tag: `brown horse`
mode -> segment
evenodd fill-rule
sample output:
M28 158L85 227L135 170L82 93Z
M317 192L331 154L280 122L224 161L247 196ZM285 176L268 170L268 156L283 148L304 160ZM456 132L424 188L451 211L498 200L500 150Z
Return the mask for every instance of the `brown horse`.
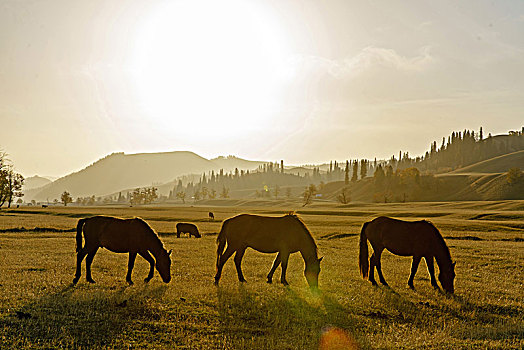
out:
M95 283L91 276L91 265L94 257L98 249L102 247L117 253L129 253L128 269L126 280L129 284L133 284L131 279L131 275L137 253L140 255L150 263L150 270L148 275L145 279L146 283L150 281L154 275L155 260L156 260L156 267L162 279L165 283L169 283L171 279L170 270L171 262L170 257L171 251L166 251L161 241L153 229L143 220L139 218L129 219L123 219L106 216L96 216L79 220L77 226L76 244L77 258L76 273L73 282L76 285L81 275L81 264L86 255L86 280L91 283ZM82 248L82 230L86 244ZM155 258L154 260L151 253Z
M413 288L413 280L422 257L424 257L431 279L431 283L435 288L439 288L435 277L433 259L434 257L440 269L438 278L444 290L450 293L454 292L454 283L455 274L454 270L455 264L451 259L450 252L441 234L433 224L425 220L413 222L409 222L385 217L379 217L363 224L360 237L360 245L359 264L361 275L365 278L369 277L370 282L375 286L374 270L376 266L380 281L383 285L387 285L381 270L381 254L385 248L394 254L402 256L413 256L411 272L408 282L409 287ZM368 239L374 251L368 261L368 249L367 241Z
M317 255L317 246L311 234L301 219L292 213L281 217L272 217L242 214L224 221L217 240L217 256L215 284L218 285L224 264L236 252L234 259L238 276L240 282L246 282L241 269L241 262L246 249L250 247L260 252L267 253L279 252L267 277L267 282L272 284L272 278L275 271L280 264L282 265L281 283L287 286L286 275L289 255L299 250L305 262L305 276L310 288L318 288L318 276L320 272L320 260ZM224 250L227 242L227 249Z

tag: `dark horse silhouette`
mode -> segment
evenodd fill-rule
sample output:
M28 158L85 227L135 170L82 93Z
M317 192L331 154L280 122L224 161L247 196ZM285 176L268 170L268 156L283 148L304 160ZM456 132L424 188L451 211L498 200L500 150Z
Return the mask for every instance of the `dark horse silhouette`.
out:
M201 238L201 236L196 225L189 223L177 223L176 226L177 233L177 238L180 238L180 234L183 233L189 233L189 237L193 236L197 238Z
M209 212L208 215L210 219L210 220L214 220L215 219L214 214L213 212Z
M144 282L149 282L154 275L155 260L156 260L156 267L162 279L165 283L169 283L171 279L170 270L171 262L170 257L171 251L166 251L158 236L152 228L143 220L139 218L129 219L123 219L106 216L96 216L79 220L77 225L76 244L77 258L76 273L73 282L76 285L81 275L81 264L86 255L86 280L91 283L95 283L91 276L91 265L94 257L98 249L102 247L117 253L129 253L128 269L126 280L129 284L133 284L131 277L132 271L137 253L150 263L150 271ZM82 231L85 239L85 244L82 248ZM154 260L151 254L155 257Z
M451 261L450 251L438 229L431 223L425 220L413 222L409 222L385 217L379 217L363 224L360 237L360 245L359 264L361 275L365 278L369 277L370 282L375 286L374 270L376 266L380 281L383 285L387 285L381 270L381 254L385 248L394 254L402 256L413 256L411 272L408 282L409 287L413 288L413 280L422 256L424 257L431 279L431 283L435 288L439 288L435 277L433 259L434 257L440 269L438 278L444 290L450 293L454 292L454 283L455 274L454 269L455 263ZM368 261L368 239L374 251Z
M295 215L289 214L282 217L272 217L242 214L224 221L217 239L217 257L215 282L218 286L224 264L236 252L234 260L240 282L246 282L241 269L241 263L245 250L250 247L265 254L279 252L267 277L267 282L272 284L272 278L277 266L282 265L281 283L288 285L286 278L286 271L290 254L299 251L305 262L305 276L310 288L318 288L318 276L320 272L320 260L317 255L317 246L311 234L301 219ZM227 249L224 250L227 242Z

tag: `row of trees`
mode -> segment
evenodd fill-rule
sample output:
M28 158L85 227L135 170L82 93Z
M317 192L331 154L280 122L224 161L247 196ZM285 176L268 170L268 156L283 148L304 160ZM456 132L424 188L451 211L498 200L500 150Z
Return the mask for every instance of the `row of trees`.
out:
M85 205L89 206L94 205L124 203L130 203L131 205L150 204L159 198L157 187L151 186L153 187L136 188L132 192L128 192L125 196L120 192L117 196L95 197L94 195L85 197L77 197L75 203L78 205ZM66 190L61 197L61 202L65 205L73 202L70 194Z
M391 165L396 169L403 169L411 167L415 167L422 171L437 172L443 172L462 167L500 155L524 149L524 127L519 131L509 131L508 135L501 135L493 137L489 133L487 138L484 138L484 133L481 126L478 132L472 130L456 131L452 132L447 138L443 137L440 147L435 140L431 145L429 150L422 157L411 158L408 153L399 152L398 160L394 155L387 164Z
M255 198L277 198L284 196L289 198L293 195L292 187L308 186L312 184L318 185L326 182L335 181L355 182L360 178L365 178L370 171L372 174L377 165L377 161L373 162L364 159L360 160L347 160L345 164L331 161L328 169L322 172L318 166L308 170L307 168L298 169L295 174L288 170L284 171L283 161L261 165L255 171L247 171L236 169L228 173L221 170L217 173L213 171L203 174L198 177L191 177L187 176L179 179L174 187L169 192L168 199L172 200L177 199L185 203L188 197L197 200L202 199L229 198L229 190L235 191L240 190L254 190ZM225 191L227 188L227 196Z
M374 189L374 201L387 203L392 201L403 202L417 200L421 200L423 196L431 193L438 192L439 188L439 180L431 174L422 175L417 167L412 167L404 169L398 169L394 171L392 166L389 165L384 168L379 166L375 172L373 181Z
M132 205L145 204L149 204L151 203L158 198L158 194L157 193L158 189L154 187L148 187L144 188L136 188L131 194L130 198L130 202Z
M78 205L87 205L115 203L148 204L156 200L179 200L185 203L189 198L195 201L230 197L230 192L246 190L257 198L267 198L292 197L294 188L306 188L301 194L306 205L314 198L318 189L310 186L322 186L324 182L344 181L344 187L336 197L341 204L350 202L351 184L372 175L376 201L407 200L415 200L423 197L424 192L431 188L438 188L438 181L429 174L453 169L509 152L524 149L524 127L519 131L512 131L505 135L484 138L482 126L478 132L467 130L455 132L443 139L440 147L434 141L424 156L411 158L408 153L399 152L398 157L392 156L388 161L350 160L340 163L335 161L316 167L293 170L285 169L283 161L264 164L253 171L236 169L226 173L222 168L219 172L212 171L199 175L192 175L179 179L167 196L160 196L156 187L138 188L124 196L120 193L117 197L80 197L75 200ZM4 154L0 154L0 206L7 202L9 207L13 200L23 195L21 191L23 177L13 171L13 166L7 163ZM520 182L521 175L514 169L508 176L508 184ZM60 201L65 205L72 202L70 194L64 191Z

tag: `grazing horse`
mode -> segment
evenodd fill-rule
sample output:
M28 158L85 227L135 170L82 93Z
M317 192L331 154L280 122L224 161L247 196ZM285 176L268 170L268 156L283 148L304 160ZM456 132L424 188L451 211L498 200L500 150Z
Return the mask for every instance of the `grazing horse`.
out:
M123 219L107 216L96 216L79 220L77 226L76 243L77 259L76 272L73 284L77 283L81 275L81 264L86 255L86 278L88 282L95 283L91 276L91 265L94 257L98 249L102 247L117 253L129 253L128 269L126 280L129 284L132 284L131 275L137 253L150 263L150 270L148 275L145 279L146 284L154 277L155 259L156 261L156 267L162 279L165 283L169 283L171 279L170 270L171 262L170 257L171 251L167 252L158 236L152 228L143 220L139 218L129 219ZM86 242L82 248L82 231Z
M433 224L425 220L410 222L384 217L379 217L363 224L360 236L360 245L359 264L361 275L375 285L374 270L376 266L380 281L383 285L387 285L381 270L381 254L385 248L394 254L402 256L413 256L411 272L408 282L409 287L413 289L413 280L422 257L424 257L431 279L431 283L435 288L439 288L435 277L433 259L434 257L440 269L438 278L444 290L450 293L454 292L454 283L455 274L454 270L455 264L451 259L450 252L441 234ZM368 262L368 249L367 241L368 239L374 251Z
M214 220L215 219L214 214L213 212L209 212L208 215L210 219L210 220Z
M177 223L176 227L177 233L176 231L177 237L178 238L180 238L180 234L183 233L189 233L189 237L193 236L197 238L201 238L201 236L196 225L189 223Z
M318 276L320 272L320 260L317 255L317 246L310 232L300 218L294 214L290 214L280 217L270 217L246 214L242 214L224 221L217 239L217 255L215 285L218 285L224 264L236 252L234 260L236 266L239 282L246 282L241 269L241 262L246 249L250 247L260 252L267 253L279 252L267 277L267 282L272 284L272 278L275 271L280 264L282 265L281 283L287 286L286 276L289 254L300 251L305 263L305 276L310 288L318 288ZM227 242L227 249L224 250Z

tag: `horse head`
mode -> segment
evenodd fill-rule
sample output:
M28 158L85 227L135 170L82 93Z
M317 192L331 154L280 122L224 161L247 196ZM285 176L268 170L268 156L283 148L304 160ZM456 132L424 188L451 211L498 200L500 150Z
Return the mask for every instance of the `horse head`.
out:
M453 262L448 269L442 269L440 270L438 278L441 284L443 289L447 292L453 294L454 292L454 280L456 275L454 270L456 262Z
M171 261L170 257L172 250L168 251L164 249L163 248L161 252L156 258L156 268L160 275L162 279L165 283L169 283L171 279L170 266L171 268Z
M306 267L304 273L305 276L308 284L311 289L317 289L318 287L318 278L320 271L320 263L323 258L322 256L321 258L317 259L316 257L313 261L307 262L306 263Z

